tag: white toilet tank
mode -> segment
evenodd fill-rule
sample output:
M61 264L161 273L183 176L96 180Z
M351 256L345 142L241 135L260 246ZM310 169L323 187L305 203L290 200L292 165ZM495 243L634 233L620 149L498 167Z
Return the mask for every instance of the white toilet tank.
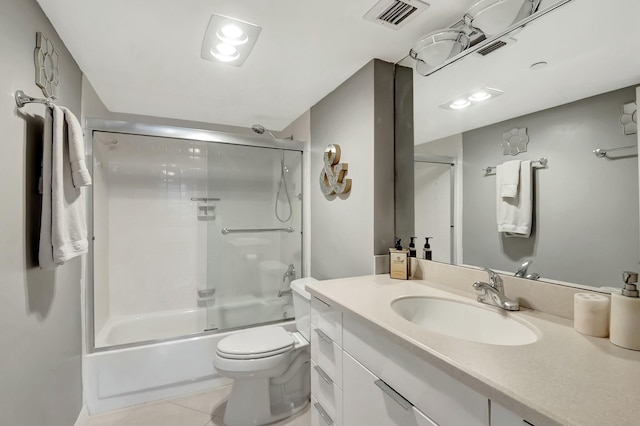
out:
M305 284L317 281L316 279L310 277L306 278L302 278L291 281L291 284L296 322L296 329L304 336L307 341L310 341L311 328L310 317L310 301L311 297L310 293L305 290Z

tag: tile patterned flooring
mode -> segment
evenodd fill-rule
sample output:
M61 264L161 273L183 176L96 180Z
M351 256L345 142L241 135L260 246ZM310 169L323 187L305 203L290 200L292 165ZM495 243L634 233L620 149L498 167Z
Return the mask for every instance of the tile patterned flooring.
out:
M90 417L87 426L225 426L222 420L231 385L197 394L154 402ZM293 417L272 424L269 426L310 426L310 411L308 406L304 411Z

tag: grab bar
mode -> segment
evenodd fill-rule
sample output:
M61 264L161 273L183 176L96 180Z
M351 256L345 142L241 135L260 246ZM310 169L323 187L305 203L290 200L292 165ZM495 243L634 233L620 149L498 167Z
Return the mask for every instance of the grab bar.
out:
M608 153L611 151L615 151L627 149L637 149L637 145L631 145L629 146L620 147L612 148L599 148L592 151L596 156L596 157L600 158L607 157ZM630 156L634 156L633 154Z
M237 229L223 228L221 231L222 234L225 235L232 233L247 233L270 232L284 232L291 233L296 230L292 227L288 227L286 228L266 228L244 229Z

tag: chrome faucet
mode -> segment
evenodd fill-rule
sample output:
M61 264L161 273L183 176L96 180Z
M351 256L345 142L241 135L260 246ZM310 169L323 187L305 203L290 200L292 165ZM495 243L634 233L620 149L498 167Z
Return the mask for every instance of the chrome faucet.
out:
M295 268L293 264L289 264L287 271L285 272L283 276L282 281L284 284L288 278L290 283L295 277ZM291 289L287 286L288 287L284 290L280 289L278 292L277 296L280 297L292 293Z
M537 273L535 273L527 274L528 267L533 263L533 260L529 259L522 263L522 264L518 270L516 272L514 276L533 280L538 280L541 276Z
M477 302L499 307L506 310L513 311L519 310L519 303L507 298L504 293L504 288L502 278L497 273L487 268L483 268L489 274L489 283L482 282L478 281L473 284L473 288L479 291L483 291L483 294L477 296Z

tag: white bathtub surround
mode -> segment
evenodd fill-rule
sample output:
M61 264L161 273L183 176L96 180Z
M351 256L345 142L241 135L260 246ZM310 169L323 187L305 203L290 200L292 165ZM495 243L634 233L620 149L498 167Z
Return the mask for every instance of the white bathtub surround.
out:
M290 297L276 297L290 263L301 274L301 207L299 198L301 173L299 152L285 152L285 177L293 209L292 219L284 223L278 222L273 214L281 171L281 156L278 150L119 134L100 133L94 140L99 183L94 193L96 199L94 216L95 234L94 312L97 347L181 336L178 324L162 327L167 333L159 336L154 328L140 325L159 316L177 317L178 313L207 308L204 325L197 319L197 328L184 330L183 335L216 328L220 330L279 320L288 317L291 311ZM221 229L274 228L293 227L295 233L221 233ZM206 202L216 213L205 220L197 214L203 202L192 198L215 198ZM198 290L215 290L215 294L205 303L198 296ZM136 330L123 331L127 323Z
M467 387L536 425L636 424L640 413L640 398L636 390L640 377L640 352L629 351L612 345L607 339L585 336L575 332L571 320L537 311L524 310L507 314L518 320L528 324L540 334L536 342L526 345L509 347L475 343L438 334L406 320L392 310L391 300L410 295L452 299L476 305L475 296L461 290L462 286L470 288L475 278L484 279L485 272L439 264L435 267L449 282L445 284L435 281L400 281L381 275L334 280L308 284L307 289L315 296L321 297L335 308L365 324L382 338L389 339L424 362L454 378ZM516 286L508 286L505 278L505 291L511 298ZM572 296L567 298L569 307L564 311L572 314L573 300ZM430 269L432 262L426 262L425 274L436 275ZM482 305L479 309L489 309L504 314L500 309ZM450 286L455 281L456 287Z
M203 332L206 328L206 309L202 308L187 309L157 312L135 315L111 316L96 337L96 347L105 347L140 342L166 339L189 335Z
M234 332L211 334L172 341L93 353L86 356L86 375L84 382L87 404L91 414L101 413L135 405L202 391L232 383L229 379L221 377L216 371L213 365L213 359L218 341ZM295 323L288 322L281 325L291 332L295 329Z
M225 386L211 390L178 398L168 399L160 402L141 405L118 411L90 417L84 426L139 426L143 424L152 424L156 426L224 426L222 418L231 386ZM310 410L308 409L293 417L269 426L310 426Z

